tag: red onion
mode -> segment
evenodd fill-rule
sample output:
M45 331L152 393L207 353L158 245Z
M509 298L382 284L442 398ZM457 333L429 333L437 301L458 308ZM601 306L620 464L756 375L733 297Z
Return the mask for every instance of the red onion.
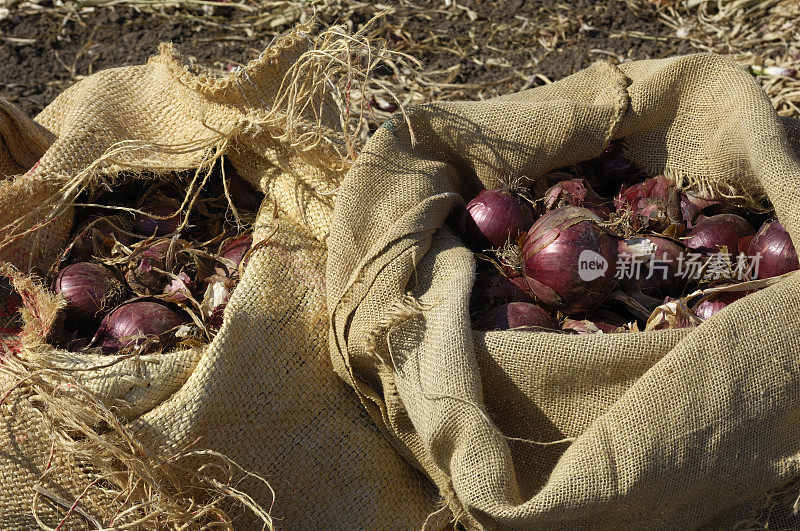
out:
M228 192L233 203L236 208L242 210L257 212L264 198L264 194L242 178L234 171L228 180ZM231 170L226 169L226 173Z
M753 268L757 273L757 278L767 278L781 275L800 268L797 254L790 236L779 221L775 220L762 226L752 239L747 252L749 256L754 257L759 253L758 266Z
M103 315L117 304L124 298L125 292L124 286L111 271L101 264L84 262L80 262L66 266L61 270L54 282L54 290L65 298L67 302L65 310L67 321L70 325L77 326L84 328L89 325L97 323Z
M714 254L719 252L719 247L723 246L727 247L727 252L734 256L741 252L747 252L745 248L739 249L739 241L754 234L754 230L748 221L736 214L718 214L699 221L688 234L684 243L691 249L704 254Z
M252 245L252 234L246 234L241 236L230 239L223 243L220 253L222 257L233 262L237 266L237 270L228 272L232 275L247 266L247 260L244 260L245 255L250 249Z
M563 206L576 206L585 208L592 211L602 218L606 219L610 216L611 212L607 201L596 193L585 179L581 178L576 178L559 182L545 192L544 198L545 210L551 210Z
M134 231L145 236L154 236L159 237L168 235L174 233L177 229L181 222L180 214L176 213L177 205L158 199L151 199L142 206L140 210L149 215L136 214L134 217Z
M191 295L191 290L194 286L194 283L186 272L181 272L165 286L163 293L167 296L167 300L178 303L188 300Z
M595 159L597 169L602 176L604 181L621 181L626 179L637 172L636 168L632 162L622 155L620 144L613 142L606 147L601 155Z
M487 304L493 300L499 300L509 302L519 301L522 302L532 302L531 297L523 290L528 288L523 277L519 276L511 278L504 275L494 267L479 270L478 274L474 283L472 295L473 305L480 306Z
M681 244L669 239L650 235L639 235L635 237L645 238L655 246L652 258L647 271L639 280L639 286L643 294L661 299L681 295L686 281L678 274L679 266L679 257L687 250Z
M706 199L701 196L691 192L681 192L679 195L679 202L681 214L686 224L687 228L691 228L695 223L699 221L704 211L708 208L719 203L718 201L711 199Z
M615 273L620 239L599 225L600 218L590 211L579 207L567 206L548 212L533 225L525 237L522 247L523 272L530 289L543 303L560 309L566 313L576 313L588 310L598 305L609 295L616 285Z
M693 313L698 317L704 320L708 319L716 313L737 300L745 296L748 293L744 291L739 291L735 292L722 292L714 293L703 299L692 308Z
M460 231L465 236L466 242L473 250L480 252L492 247L499 248L515 238L530 227L534 219L533 209L527 202L515 193L504 190L483 190L471 201L467 204L466 209L460 220Z
M70 261L86 261L98 254L101 249L107 251L111 249L114 239L124 245L128 245L132 242L132 238L126 234L123 221L118 217L109 218L100 218L86 222L78 229L71 245L70 256Z
M558 326L549 313L540 306L525 302L511 302L491 310L485 317L476 324L478 329L489 330L502 330L517 329L528 331L557 330Z
M623 185L614 201L617 211L628 210L641 227L650 227L660 231L664 230L671 225L683 225L684 221L681 215L679 195L674 183L664 176L660 175L630 186Z
M158 337L162 335L185 322L184 318L164 304L159 302L138 300L125 303L117 307L103 319L98 330L92 342L100 345L105 352L121 349L142 343L147 337Z

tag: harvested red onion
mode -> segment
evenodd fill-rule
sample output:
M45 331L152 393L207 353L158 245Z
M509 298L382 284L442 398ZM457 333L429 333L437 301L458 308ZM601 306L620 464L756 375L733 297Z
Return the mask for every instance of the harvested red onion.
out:
M181 272L165 286L163 293L167 296L168 301L179 303L188 300L191 296L191 291L194 286L194 283L186 272Z
M611 210L608 205L608 201L603 198L596 193L585 179L581 178L576 178L559 182L545 192L544 199L545 210L550 210L564 206L576 206L585 208L592 211L602 218L606 219L611 215Z
M708 319L716 313L737 300L745 296L748 293L744 291L738 291L736 292L720 292L714 293L703 299L698 303L692 307L693 313L698 317L704 320Z
M512 302L493 309L481 320L476 325L478 329L487 330L503 330L516 329L527 331L558 330L558 325L546 310L535 304L524 302Z
M168 235L174 233L177 229L181 222L180 215L176 213L177 205L158 199L151 199L144 204L140 210L149 215L136 214L134 217L134 231L145 236L154 236L159 237Z
M615 272L620 239L599 225L600 218L585 208L567 206L548 212L533 225L525 236L522 247L523 273L531 291L546 305L553 306L569 314L586 311L598 305L609 295L616 285Z
M510 302L518 301L523 302L532 302L531 297L525 293L523 287L527 290L527 285L521 276L510 278L504 275L494 267L479 269L473 288L472 295L473 305L482 306L489 303L493 300L500 300Z
M661 299L680 295L685 285L685 280L679 274L679 257L687 250L681 244L670 239L649 235L639 235L635 237L644 238L654 245L652 260L647 271L639 280L639 286L643 294Z
M614 200L614 205L618 211L628 210L641 228L648 227L661 231L672 225L683 225L683 219L681 213L678 191L673 182L664 176L660 175L630 186L623 185L618 195Z
M152 337L159 337L171 330L184 323L185 319L166 305L159 302L151 301L137 300L122 304L116 308L104 318L92 342L100 345L105 352L113 351L140 344L146 339Z
M86 261L98 254L101 249L109 251L115 240L125 245L129 245L133 239L125 233L126 228L122 220L118 216L109 218L100 218L86 222L76 232L70 251L70 261Z
M757 278L767 278L781 275L800 268L797 254L789 234L778 220L764 224L751 240L747 254L752 257L759 255L757 271Z
M708 208L719 203L718 201L711 199L707 199L697 194L690 192L685 193L681 192L679 195L679 202L681 214L686 224L686 228L691 228L695 223L699 221L704 211Z
M691 249L704 254L714 254L719 252L719 247L723 246L727 247L727 252L734 256L741 252L747 252L746 248L739 249L739 243L743 238L754 235L754 230L748 221L736 214L718 214L699 221L688 234L684 243Z
M170 241L161 241L138 250L132 257L139 261L132 261L124 277L135 293L142 295L155 295L161 293L169 279L168 275L160 272L155 269L165 270L167 256L170 246Z
M235 207L242 210L257 212L264 198L264 194L242 178L234 171L228 180L228 192ZM229 171L226 167L226 173Z
M467 204L466 209L460 220L460 231L465 236L466 242L473 250L480 252L493 247L500 248L530 227L534 219L534 213L532 207L516 193L504 190L483 190L471 201Z
M236 265L237 269L228 273L232 275L247 266L247 260L243 259L252 246L252 234L246 234L241 236L230 239L223 243L220 253L222 257L233 262Z
M54 290L63 296L67 302L65 310L68 325L83 328L97 323L103 315L121 301L125 295L125 288L122 282L106 267L98 263L80 262L66 266L61 270L54 282Z

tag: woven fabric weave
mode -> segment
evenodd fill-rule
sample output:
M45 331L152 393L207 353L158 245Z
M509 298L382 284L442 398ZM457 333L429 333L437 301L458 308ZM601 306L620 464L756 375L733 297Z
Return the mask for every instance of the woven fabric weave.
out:
M614 65L602 62L550 85L481 102L439 102L410 109L408 122L399 117L384 124L371 138L341 185L333 215L326 275L332 361L338 373L356 390L371 415L412 461L436 483L456 516L467 528L594 528L695 528L716 523L766 522L771 495L797 478L800 443L800 274L737 301L696 329L582 336L517 332L472 332L468 305L476 266L471 253L447 227L447 215L478 191L521 176L533 181L550 171L598 156L609 141L620 138L633 161L652 175L663 173L683 186L769 199L797 247L800 242L800 165L788 139L797 144L797 121L779 119L757 81L729 60L711 53ZM771 525L794 526L789 509Z
M203 166L209 156L224 151L240 174L267 195L254 230L254 242L261 247L251 258L226 310L222 328L206 348L130 358L109 366L113 358L60 351L39 342L3 343L9 357L12 350L29 365L29 374L0 369L0 388L5 395L0 406L0 478L5 487L0 499L2 529L35 529L37 518L54 529L74 502L77 506L60 529L127 525L165 503L156 493L136 490L136 479L149 473L177 498L177 515L189 523L207 500L208 489L192 494L193 479L140 468L143 450L153 453L156 465L191 450L193 470L221 471L222 492L226 492L225 462L214 457L220 453L268 483L236 473L233 486L271 513L273 526L290 529L419 528L441 505L436 488L400 456L378 430L354 394L332 370L327 342L328 322L325 300L326 237L333 205L332 192L338 186L346 167L336 147L342 142L338 110L328 95L326 72L309 51L337 53L337 43L348 43L339 32L313 42L302 28L282 38L242 70L222 78L186 67L169 44L146 64L99 72L66 90L33 121L20 116L7 102L0 102L0 173L10 173L0 190L0 240L16 235L0 251L0 259L22 270L46 271L64 245L72 220L71 208L53 209L69 187L106 182L112 186L126 173L147 172L151 177ZM66 391L80 386L113 412L137 445L109 432L80 394ZM261 529L262 520L236 503L223 507L238 529ZM289 109L293 75L303 81L302 108ZM88 441L70 428L80 419L91 424ZM134 487L113 495L130 475ZM159 528L160 518L153 518L138 528ZM135 505L150 503L131 513L118 514ZM23 225L7 225L22 218Z

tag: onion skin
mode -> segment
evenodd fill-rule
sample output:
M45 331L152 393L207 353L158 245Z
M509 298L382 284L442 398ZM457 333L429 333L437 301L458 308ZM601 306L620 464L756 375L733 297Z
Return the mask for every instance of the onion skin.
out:
M604 333L614 333L621 327L609 323L605 323L600 321L582 320L571 319L567 318L562 324L562 330L570 331L579 334Z
M717 205L719 201L711 199L707 199L690 192L686 193L681 192L679 195L679 202L681 214L685 222L688 229L691 229L694 224L702 219L703 214L710 207Z
M592 309L605 300L617 284L615 277L620 239L598 225L600 218L590 211L579 207L566 206L552 211L546 214L535 223L524 237L522 245L523 273L531 292L546 305L555 307L568 314L578 313ZM597 262L599 267L596 278L582 279L579 269L579 260L588 258L592 263ZM607 266L601 273L603 260ZM602 259L593 260L599 255Z
M800 268L797 254L790 236L779 220L763 224L749 244L747 253L751 258L760 253L757 272L757 278L761 279L778 276Z
M184 323L185 319L166 305L158 302L137 300L125 303L117 307L103 319L95 336L93 342L100 345L105 353L121 349L142 343L147 337L157 337Z
M546 310L535 304L524 302L511 302L493 309L481 320L477 324L477 329L484 330L502 330L519 329L523 331L529 331L558 330L558 325Z
M600 217L607 220L612 212L607 201L596 193L585 179L581 178L576 178L562 181L558 183L546 191L544 195L544 204L546 210L551 210L564 206L573 206L582 207L592 211Z
M734 256L741 252L746 252L747 249L739 249L739 243L743 238L753 235L755 231L748 221L738 215L726 213L708 217L698 222L687 235L684 242L688 248L703 254L714 254L719 252L719 246L726 246L727 252Z
M468 203L459 223L460 232L464 235L467 245L475 251L479 252L492 248L500 248L529 228L535 219L533 209L520 197L512 192L501 190L483 190L473 200Z
M659 265L652 273L648 272L639 281L639 286L643 294L661 299L668 297L678 297L682 292L686 282L678 273L679 265L679 256L686 251L685 247L679 243L669 239L651 235L637 235L636 237L644 238L650 241L655 247L653 256L655 263Z
M720 292L712 294L693 306L692 310L695 315L703 320L707 320L716 313L737 300L745 296L748 292L742 291L736 292Z
M112 218L100 218L88 221L76 230L69 256L70 261L87 261L101 250L110 250L112 237L124 245L132 244L132 238L119 229L125 229L123 221L117 217Z
M175 232L181 223L180 215L176 213L177 208L170 203L160 200L154 199L145 203L140 210L151 215L143 215L137 213L134 217L134 231L139 234L146 236L151 236L160 237L169 235Z
M617 212L628 210L641 227L649 227L661 231L672 225L684 225L678 191L674 183L663 175L660 175L630 186L623 185L614 201Z
M97 324L106 312L123 300L126 291L124 286L110 270L101 264L85 262L80 262L66 266L60 271L54 282L53 288L55 292L61 294L67 302L65 309L67 325L84 328L90 325Z

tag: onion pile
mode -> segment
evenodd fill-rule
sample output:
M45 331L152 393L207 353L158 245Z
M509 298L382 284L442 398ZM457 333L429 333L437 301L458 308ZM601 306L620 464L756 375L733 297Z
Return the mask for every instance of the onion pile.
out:
M522 329L539 332L552 331L577 334L606 333L697 326L718 311L761 286L752 282L800 269L790 236L778 220L762 224L766 210L752 211L726 199L683 189L663 175L646 178L614 143L595 159L572 168L560 168L536 181L528 190L483 190L465 206L456 227L466 245L481 259L469 304L475 328L486 330ZM750 281L745 291L736 285ZM756 233L750 221L761 227Z
M485 250L502 247L508 241L515 238L533 223L534 216L532 207L526 203L524 198L511 190L483 190L473 200L468 203L465 212L461 215L460 229L471 246Z
M798 257L790 236L778 220L764 224L751 240L747 250L750 257L757 258L759 263L757 278L767 278L780 275L799 269Z
M52 289L66 301L62 311L63 329L52 334L59 346L72 350L110 354L117 353L162 351L178 346L194 346L210 341L213 333L221 326L224 309L246 266L252 243L251 227L264 196L235 173L235 169L226 162L224 184L221 177L198 192L190 212L180 210L186 188L179 175L169 182L154 184L142 192L140 184L122 185L110 193L85 202L123 207L124 213L103 217L103 211L88 209L78 210L76 228L57 266L50 274ZM236 215L231 215L230 202L236 209Z

